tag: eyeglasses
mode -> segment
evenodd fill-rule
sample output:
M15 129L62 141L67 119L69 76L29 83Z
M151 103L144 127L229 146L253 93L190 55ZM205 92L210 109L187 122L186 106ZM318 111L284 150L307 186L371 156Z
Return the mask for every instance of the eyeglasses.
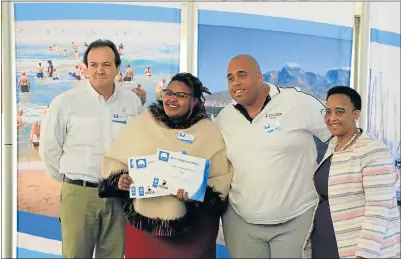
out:
M342 108L336 107L333 112L330 108L323 109L321 110L321 114L325 116L324 117L328 118L329 117L334 113L335 117L340 118L342 118L346 112L352 110L350 111L354 111L357 109L349 109L349 110Z
M170 98L174 96L178 97L177 98L177 99L181 99L182 100L187 98L187 96L191 96L193 95L188 93L182 92L174 92L170 90L165 89L164 91L163 89L163 97L167 97Z

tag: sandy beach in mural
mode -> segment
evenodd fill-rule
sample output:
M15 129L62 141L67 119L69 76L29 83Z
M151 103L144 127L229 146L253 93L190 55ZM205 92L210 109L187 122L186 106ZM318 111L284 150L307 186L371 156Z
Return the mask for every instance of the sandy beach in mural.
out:
M51 178L47 173L44 165L40 160L38 153L32 150L28 150L20 154L18 166L18 210L54 217L58 217L58 205L60 190L60 184Z

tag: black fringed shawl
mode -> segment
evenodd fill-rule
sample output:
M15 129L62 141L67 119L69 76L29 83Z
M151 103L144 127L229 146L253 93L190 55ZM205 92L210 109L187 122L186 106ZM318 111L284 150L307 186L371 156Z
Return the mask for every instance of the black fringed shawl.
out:
M224 212L227 205L226 201L221 199L221 193L216 191L213 187L207 186L203 203L193 201L185 203L186 209L186 214L180 218L170 220L166 220L158 218L148 218L136 212L132 199L129 198L129 193L118 189L118 180L122 174L129 174L126 168L116 172L112 172L107 178L101 180L99 188L99 198L118 197L124 200L123 211L127 219L132 226L139 230L151 233L156 236L176 236L188 232L196 221L200 210L206 210L213 213L217 216L221 216ZM204 108L199 104L195 106L190 117L186 119L179 119L171 120L164 111L162 102L159 101L149 106L149 110L155 120L162 122L167 127L173 129L186 129L203 119L208 118Z

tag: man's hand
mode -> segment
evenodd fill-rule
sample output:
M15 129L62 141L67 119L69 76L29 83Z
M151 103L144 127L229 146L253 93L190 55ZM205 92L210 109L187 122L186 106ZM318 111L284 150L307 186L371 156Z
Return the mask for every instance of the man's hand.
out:
M129 191L131 183L133 183L133 182L131 178L128 174L122 174L119 179L118 183L118 187L120 190Z

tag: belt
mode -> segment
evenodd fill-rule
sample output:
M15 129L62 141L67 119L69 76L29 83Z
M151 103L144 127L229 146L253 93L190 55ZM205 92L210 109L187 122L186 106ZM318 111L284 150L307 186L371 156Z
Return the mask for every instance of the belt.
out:
M98 183L94 183L86 181L80 180L74 180L70 179L64 175L63 180L63 181L71 184L80 186L87 187L97 188L99 185Z

